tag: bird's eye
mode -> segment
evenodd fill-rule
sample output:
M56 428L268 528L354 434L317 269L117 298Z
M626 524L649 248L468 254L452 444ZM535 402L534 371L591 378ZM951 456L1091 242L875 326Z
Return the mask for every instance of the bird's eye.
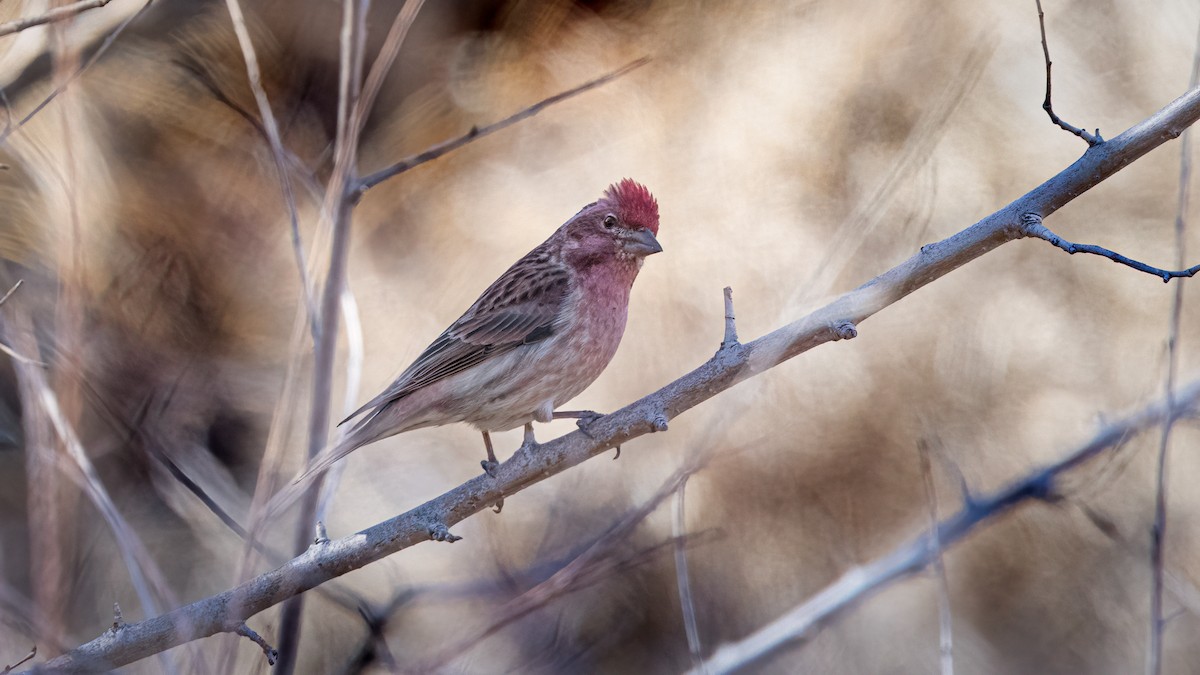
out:
M609 213L604 219L603 223L605 228L611 229L615 227L617 223L617 220L615 216Z

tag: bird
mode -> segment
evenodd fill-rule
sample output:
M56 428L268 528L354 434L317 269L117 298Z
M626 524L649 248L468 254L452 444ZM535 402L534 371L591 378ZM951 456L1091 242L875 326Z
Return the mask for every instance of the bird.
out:
M332 464L360 447L409 430L465 422L481 431L487 458L480 463L487 474L494 477L498 464L489 433L524 427L523 447L537 443L532 423L573 417L583 430L601 415L591 411L560 411L556 409L584 391L605 369L616 352L625 329L631 288L647 256L663 251L658 239L659 203L646 186L627 178L609 186L598 200L587 205L501 275L386 388L338 425L357 420L333 446L315 459L298 481L325 471Z

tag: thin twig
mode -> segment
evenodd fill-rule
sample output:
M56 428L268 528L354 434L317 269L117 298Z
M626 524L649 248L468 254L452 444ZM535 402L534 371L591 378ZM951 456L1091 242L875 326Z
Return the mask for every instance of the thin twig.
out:
M30 652L20 660L4 668L0 673L0 675L7 675L18 667L34 658L37 653L37 648L35 644L31 648Z
M953 620L950 601L948 581L942 551L942 543L938 534L938 510L936 489L931 466L928 443L923 439L918 442L918 452L929 514L931 544L935 549L932 563L938 589L939 639L940 666L942 675L954 675L952 630Z
M292 248L301 286L301 295L308 311L310 328L314 342L318 339L318 326L315 305L300 233L298 211L292 182L278 125L261 80L261 73L255 49L248 30L239 0L225 0L238 41L246 64L248 80L256 102L280 183L282 194L289 217Z
M694 668L703 674L703 652L700 640L693 597L690 583L686 551L686 518L685 495L687 481L686 477L680 483L675 493L672 518L672 533L676 543L674 553L677 582L680 599L681 609L689 651ZM730 298L729 287L726 287L726 299Z
M19 279L0 299L0 306L3 306L8 300L16 291L23 283L23 279Z
M0 103L3 106L5 115L5 122L2 130L0 130L0 141L7 138L12 128L13 118L11 104L4 88L0 86Z
M58 7L37 16L14 20L0 25L0 37L16 33L37 26L69 19L85 11L102 7L109 4L112 0L79 0L78 2Z
M255 643L263 652L267 660L269 665L274 666L278 658L278 652L261 636L256 632L249 628L247 624L241 623L235 630L236 634L245 637Z
M19 378L25 381L62 443L78 471L81 484L111 529L144 612L151 615L159 613L160 599L163 604L174 605L176 601L156 563L146 550L136 532L119 512L72 427L63 414L56 395L50 388L41 370L27 366L18 366L16 370ZM25 405L32 406L36 401L27 400ZM26 408L26 414L30 414L32 408Z
M1167 479L1172 420L1168 418L1163 422L1156 463L1154 520L1151 532L1151 557L1152 581L1149 638L1146 667L1146 675L1159 675L1161 671L1162 649L1162 636L1166 621L1163 617L1163 597L1165 562L1165 541L1167 530ZM1175 237L1175 267L1182 267L1186 258L1186 237L1190 198L1190 178L1192 165L1191 148L1192 132L1190 128L1183 132L1181 140L1178 200L1174 231ZM1174 286L1167 341L1167 363L1164 386L1168 406L1173 405L1179 360L1178 351L1183 301L1184 285L1181 281ZM1193 88L1200 84L1200 30L1198 30L1189 85Z
M7 126L4 132L0 134L0 143L4 142L13 133L21 128L47 106L73 82L96 63L128 26L145 13L155 0L146 0L145 4L134 13L121 22L105 39L90 57L65 79L44 99L28 113L14 126Z
M1107 258L1115 262L1161 278L1165 283L1174 278L1190 278L1200 271L1200 265L1178 270L1163 270L1132 259L1105 248L1093 245L1072 243L1062 238L1044 226L1041 217L1034 213L1026 213L1023 218L1023 236L1041 239L1070 254L1085 253Z
M385 79L395 61L413 23L425 0L407 0L393 21L379 54L373 63L364 84L363 89L354 113L355 135L360 135Z
M224 592L127 627L116 640L102 636L47 663L47 668L87 672L117 667L198 638L230 631L249 617L338 576L425 541L496 502L621 444L659 429L661 424L746 380L819 345L852 337L855 325L950 272L1022 235L1022 215L1033 212L1049 215L1179 133L1200 118L1200 88L1193 89L1138 124L1090 152L1052 178L986 218L944 240L924 246L905 261L811 313L735 350L721 350L698 368L653 393L595 421L586 435L579 430L542 444L521 449L498 467L494 478L481 474L405 513L354 534L308 550L290 562Z
M438 158L473 141L499 131L530 117L553 105L610 82L650 62L650 57L642 57L616 70L571 89L554 95L536 103L504 119L484 127L474 127L462 136L439 143L415 155L410 156L386 168L361 178L357 183L355 189L355 199L360 198L366 191L391 178L427 162Z
M757 663L763 658L803 638L813 630L846 609L867 599L894 581L915 574L931 563L937 555L935 540L946 546L956 543L980 525L1029 500L1051 501L1057 498L1055 483L1060 474L1076 467L1100 453L1121 443L1131 435L1149 428L1165 420L1192 413L1200 397L1200 381L1195 381L1179 393L1174 406L1158 403L1105 427L1090 440L1055 463L1027 474L995 493L966 504L961 511L944 521L934 530L868 564L845 572L838 580L790 611L738 642L722 646L705 662L709 673L720 675L737 671Z
M1082 129L1073 126L1067 123L1054 113L1051 101L1051 63L1046 36L1044 16L1040 0L1036 0L1040 32L1045 64L1046 76L1046 92L1044 101L1042 106L1049 116L1052 122L1061 128L1081 138L1092 148L1104 142L1097 128L1094 135Z

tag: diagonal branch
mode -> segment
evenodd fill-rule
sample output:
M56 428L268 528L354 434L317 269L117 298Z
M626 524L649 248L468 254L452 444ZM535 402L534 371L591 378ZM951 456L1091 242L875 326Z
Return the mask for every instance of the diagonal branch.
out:
M642 57L614 71L566 91L561 92L536 103L504 119L484 127L474 127L462 136L442 142L420 153L406 158L386 168L366 176L360 179L354 192L355 198L359 198L376 185L429 161L436 159L473 141L501 130L539 113L548 107L605 84L622 76L650 62L650 57Z
M1160 277L1165 283L1174 278L1190 278L1200 271L1200 265L1180 270L1166 270L1154 267L1132 259L1108 249L1094 245L1073 243L1063 239L1043 225L1040 217L1036 214L1031 213L1024 216L1025 235L1029 237L1041 239L1072 255L1076 253L1085 253L1104 257L1137 270Z
M497 469L494 479L483 474L405 513L344 538L314 545L286 564L224 592L102 636L47 663L41 671L91 672L114 668L198 638L234 630L249 617L338 576L431 538L448 536L448 528L503 498L577 465L610 448L655 431L665 431L668 421L735 385L821 344L855 336L857 324L929 283L1004 244L1026 236L1022 219L1025 214L1049 215L1158 146L1176 137L1200 117L1200 91L1197 87L1117 137L1089 149L1069 167L1000 210L945 240L924 246L908 260L812 313L749 343L719 350L709 361L665 387L589 425L587 436L579 430L541 445L523 447Z
M0 36L4 36L22 31L29 28L72 18L85 11L103 7L111 2L111 0L79 0L78 2L54 8L40 15L15 20L0 25Z
M866 565L852 569L807 601L738 642L721 647L704 665L704 672L715 675L734 672L748 666L798 640L842 611L866 599L894 581L921 571L939 556L942 548L961 540L979 525L1029 500L1056 500L1055 481L1058 475L1123 442L1132 435L1158 424L1193 413L1200 398L1200 380L1178 393L1172 404L1165 402L1151 406L1103 429L1090 440L1055 463L1017 480L994 494L967 502L962 510L921 537Z

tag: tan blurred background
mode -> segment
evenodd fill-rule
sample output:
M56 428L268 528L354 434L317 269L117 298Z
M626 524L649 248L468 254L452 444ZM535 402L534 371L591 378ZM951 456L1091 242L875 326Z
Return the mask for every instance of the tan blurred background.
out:
M607 372L571 406L612 411L707 360L722 338L721 287L733 286L742 337L758 337L996 210L1077 159L1085 144L1050 124L1041 109L1044 72L1033 0L733 2L468 0L427 3L366 127L359 166L365 173L640 57L653 56L649 66L379 187L355 211L349 282L361 312L366 354L359 404L385 385L491 281L610 183L627 175L648 184L661 202L663 255L650 258L634 291L625 341ZM1007 245L871 318L852 342L824 345L673 420L670 432L636 439L615 463L603 457L510 498L502 514L483 513L455 527L460 543L418 545L309 594L299 672L380 672L438 664L446 672L675 672L690 666L672 555L669 500L611 551L613 565L586 588L505 623L504 604L555 571L653 493L689 457L712 451L715 462L688 482L687 529L717 531L687 547L700 641L706 653L798 605L846 570L913 538L928 524L917 444L931 446L941 514L960 506L957 471L974 490L993 489L1084 441L1105 419L1160 395L1172 288L1150 276L1033 241ZM210 595L237 583L244 542L182 483L185 475L244 526L276 409L286 477L299 467L308 399L305 366L292 393L283 391L300 291L278 179L262 135L224 2L159 1L137 19L78 81L0 146L0 286L26 281L3 309L5 342L48 364L45 375L105 485L181 603ZM1130 673L1143 667L1150 592L1149 542L1157 432L1071 474L1062 502L1022 507L946 553L956 666L960 673ZM116 543L22 379L4 358L0 385L0 665L19 659L34 642L46 656L94 637L110 625L114 600L130 622L146 617ZM1196 3L1045 2L1059 114L1112 137L1186 90L1200 14ZM294 157L302 234L311 243L319 206L309 187L328 180L336 98L338 4L281 0L246 4L269 95ZM937 586L928 575L899 583L756 669L768 673L923 673L938 667ZM407 509L478 474L479 434L463 425L404 434L352 454L327 523L331 536L343 536ZM1172 262L1180 144L1168 144L1080 198L1046 223L1059 234L1166 267ZM1167 613L1165 672L1199 673L1200 534L1195 424L1178 427L1171 457ZM0 38L0 76L14 125L141 3L118 0L68 26ZM267 672L264 658L247 640L222 635L169 654L180 672ZM1194 373L1199 317L1185 294L1180 372ZM400 2L374 2L368 56L375 54ZM44 3L0 3L0 20L38 13ZM255 616L249 624L273 642L278 611ZM294 526L280 521L265 538L282 552ZM520 443L516 432L496 437L502 458ZM458 642L499 621L499 631L461 648ZM125 672L161 672L165 662L150 658ZM565 421L539 433L546 439L573 428Z

